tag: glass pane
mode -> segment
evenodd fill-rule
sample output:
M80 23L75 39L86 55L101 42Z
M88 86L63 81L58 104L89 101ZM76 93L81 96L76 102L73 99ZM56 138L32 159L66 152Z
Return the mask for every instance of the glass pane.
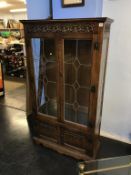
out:
M37 39L32 39L33 58L34 62L35 73L36 83L37 97L38 108L38 112L55 117L57 116L57 65L55 53L55 43L53 39L41 39L35 38Z
M65 40L64 43L64 83L65 101L64 106L65 116L65 120L85 125L88 125L88 116L89 96L90 81L91 71L91 50L92 42L89 40Z
M94 175L98 174L96 175L130 175L131 173L131 157L130 155L128 156L124 156L112 158L103 159L91 161L80 162L78 165L79 167L79 171L84 175L84 174L86 175L87 174Z

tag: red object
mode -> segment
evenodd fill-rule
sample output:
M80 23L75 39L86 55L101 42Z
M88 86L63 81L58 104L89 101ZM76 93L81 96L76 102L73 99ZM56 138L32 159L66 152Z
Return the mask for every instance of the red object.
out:
M0 78L0 89L4 88L3 87L3 82Z

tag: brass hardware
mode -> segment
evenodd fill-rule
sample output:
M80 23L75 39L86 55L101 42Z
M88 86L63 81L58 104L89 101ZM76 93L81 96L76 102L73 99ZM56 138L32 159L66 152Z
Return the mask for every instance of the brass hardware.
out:
M84 175L84 172L85 166L82 162L80 165L79 163L79 167L80 171L79 175Z
M94 43L94 48L95 50L99 50L99 43L97 42Z
M94 93L96 92L96 86L94 85L92 85L90 89L91 92Z
M124 168L130 168L131 167L131 163L128 164L117 166L107 168L103 168L96 170L92 170L84 172L81 172L83 173L79 175L86 175L96 173L104 172L108 172L114 170L116 170Z

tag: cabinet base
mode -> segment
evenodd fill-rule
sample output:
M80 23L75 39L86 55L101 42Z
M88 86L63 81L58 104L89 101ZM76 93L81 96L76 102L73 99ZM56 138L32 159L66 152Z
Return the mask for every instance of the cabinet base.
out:
M40 138L34 137L33 136L33 140L34 140L36 144L40 144L46 147L56 151L61 154L73 157L74 158L80 160L89 160L93 158L91 157L90 157L87 155L83 153L81 153L75 150L72 150L68 148L68 149L64 146L58 145L57 143L53 143L50 141L44 140Z

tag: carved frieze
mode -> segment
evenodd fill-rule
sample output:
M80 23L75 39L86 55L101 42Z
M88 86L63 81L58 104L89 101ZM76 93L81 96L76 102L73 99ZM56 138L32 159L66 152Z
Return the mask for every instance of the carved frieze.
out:
M63 23L56 24L57 23L53 24L40 24L34 25L32 24L28 26L27 24L26 29L27 33L51 33L49 32L54 33L75 33L73 32L78 33L96 33L97 31L97 25L92 23L91 24L89 23L76 23L78 24L69 23L61 24Z

